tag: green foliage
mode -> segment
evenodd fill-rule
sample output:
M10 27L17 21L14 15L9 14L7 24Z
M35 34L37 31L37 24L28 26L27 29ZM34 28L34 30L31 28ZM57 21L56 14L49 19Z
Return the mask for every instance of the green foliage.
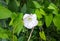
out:
M36 8L40 8L41 7L39 3L37 1L33 1L34 4Z
M53 20L54 24L57 28L57 30L60 30L60 14L59 14L55 16Z
M51 41L57 41L53 38L51 38Z
M3 33L0 33L0 38L4 39L8 38L7 34Z
M48 9L52 9L54 14L58 14L58 8L56 7L57 6L52 3L50 3Z
M46 15L45 18L45 22L47 27L49 27L52 22L53 18L52 14L48 14L50 15Z
M0 27L0 38L4 39L8 39L9 37L7 33L6 34L7 30L5 30Z
M25 41L23 36L21 37L19 37L18 41Z
M0 5L0 19L5 19L11 17L12 13L11 11L4 7Z
M42 20L41 22L40 20L38 23L38 26L42 26L43 24Z
M13 36L14 40L14 41L18 41L17 37L15 35Z
M35 12L37 16L38 19L42 18L42 15L41 15L39 10L37 9L36 8Z
M45 17L46 14L44 10L40 8L40 14L44 15Z
M22 19L23 17L23 13L22 13L18 14L18 15L15 20L14 19L12 26L13 24L14 33L17 33L17 35L22 31L23 27L23 23Z
M24 4L21 10L22 13L26 13L26 7L27 9L26 4Z
M40 32L39 33L40 37L44 40L46 40L46 37L44 31Z
M29 14L33 13L31 14L36 14L37 15L38 25L35 27L31 37L31 40L29 41L60 41L60 31L59 33L60 29L60 1L58 0L0 0L0 39L3 39L0 41L13 41L11 40L18 41L27 41L28 38L31 31L31 30L24 27L23 20L23 15L27 13ZM7 40L2 40L5 39Z
M11 20L9 24L9 26L13 25L13 22L17 16L18 15L14 12L13 14L12 12Z
M16 12L18 11L18 6L16 2L16 0L9 0L8 7L11 11Z

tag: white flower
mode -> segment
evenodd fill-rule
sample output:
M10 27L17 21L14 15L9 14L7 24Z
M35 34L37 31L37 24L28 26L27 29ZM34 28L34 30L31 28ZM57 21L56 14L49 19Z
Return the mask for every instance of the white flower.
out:
M26 28L31 29L37 25L38 23L37 17L36 14L25 14L23 18L24 25Z

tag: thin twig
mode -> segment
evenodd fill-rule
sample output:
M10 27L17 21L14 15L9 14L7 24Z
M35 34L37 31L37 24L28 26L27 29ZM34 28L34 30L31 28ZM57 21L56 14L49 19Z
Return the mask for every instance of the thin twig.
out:
M34 29L33 27L30 33L29 37L27 41L30 41L30 39L32 35Z

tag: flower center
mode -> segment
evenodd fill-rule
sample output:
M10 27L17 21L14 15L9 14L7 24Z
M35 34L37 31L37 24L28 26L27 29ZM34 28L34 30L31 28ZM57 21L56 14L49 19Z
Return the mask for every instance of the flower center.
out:
M32 21L32 18L28 18L28 21Z

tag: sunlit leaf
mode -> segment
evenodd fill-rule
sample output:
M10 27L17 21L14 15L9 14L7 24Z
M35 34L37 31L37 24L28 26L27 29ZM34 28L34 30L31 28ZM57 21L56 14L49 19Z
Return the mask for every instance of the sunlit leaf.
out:
M40 8L41 7L39 3L37 1L33 1L34 4L36 8Z
M46 14L44 10L40 8L40 14L44 15L45 17Z
M47 27L49 27L51 23L53 18L52 14L48 15L46 15L45 18L45 23Z
M50 2L48 9L52 9L54 14L58 14L58 9L55 4L51 3Z
M0 38L4 39L8 39L9 38L7 34L3 33L0 33Z
M60 30L60 14L59 14L55 16L53 20L54 24L57 28L57 30Z
M17 17L17 15L14 11L14 13L12 13L11 20L9 24L9 26L13 25L13 22L16 17Z
M5 30L0 27L0 38L4 39L8 39L9 38L7 32L6 34L7 30Z
M38 26L42 26L43 24L43 22L42 21L38 21Z
M3 19L11 17L12 13L11 11L10 11L6 8L0 5L0 19Z
M18 41L17 37L15 35L13 36L14 40L14 41Z
M23 17L23 13L22 13L18 14L18 15L14 21L13 24L14 29L14 33L16 33L18 34L22 31L23 27L23 23L22 19Z
M39 33L39 34L41 38L41 39L46 40L46 37L44 31L40 32Z
M42 16L39 10L37 9L36 8L35 12L37 16L38 19L42 18Z

